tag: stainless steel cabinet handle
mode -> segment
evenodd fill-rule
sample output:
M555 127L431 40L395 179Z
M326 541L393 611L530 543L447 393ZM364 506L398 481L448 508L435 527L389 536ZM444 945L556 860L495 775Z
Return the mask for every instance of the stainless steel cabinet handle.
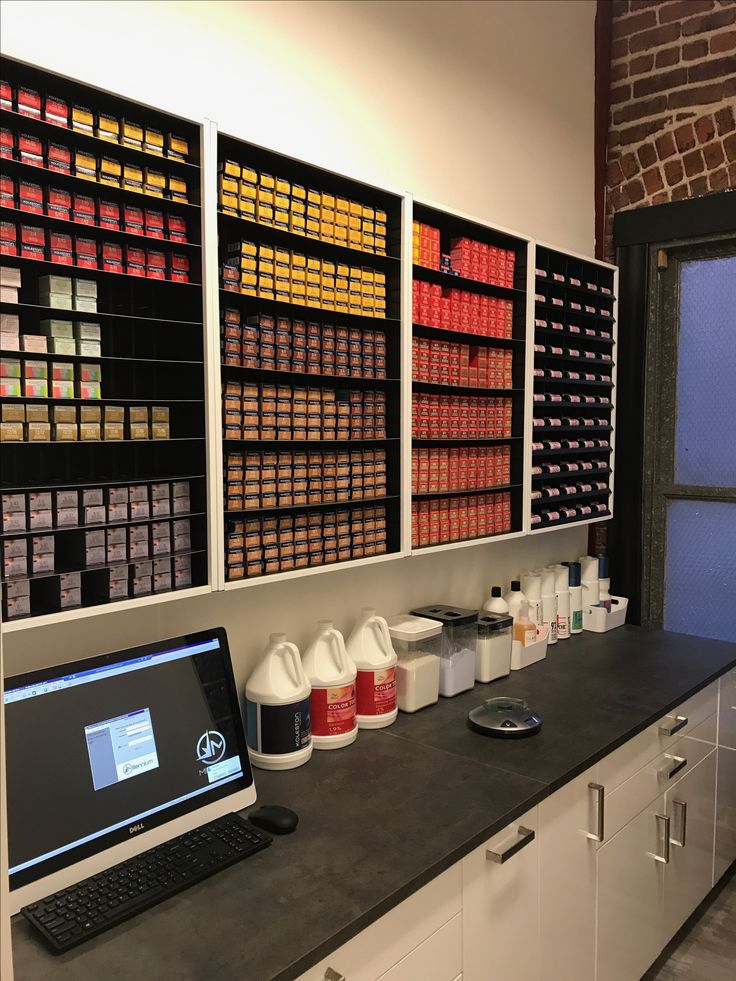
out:
M670 860L670 817L663 814L655 814L658 833L661 824L662 828L661 832L663 853L662 855L652 852L647 853L649 857L662 864L668 864Z
M674 799L672 802L674 807L679 811L679 836L670 838L671 844L679 847L684 848L686 844L687 818L687 802Z
M688 723L688 717L679 715L672 719L668 717L668 721L666 723L659 726L659 732L663 735L670 736L675 734L685 727Z
M330 967L327 967L324 976L324 981L347 981L346 976Z
M605 789L603 785L592 782L588 784L588 788L596 794L596 828L595 832L587 832L587 838L598 842L603 842L605 834L605 819L604 815L605 799Z
M504 863L523 848L532 842L535 837L535 832L520 825L517 829L518 837L516 841L502 852L497 852L491 849L486 849L486 859L499 864Z
M666 766L659 770L659 776L667 779L671 779L678 773L684 769L688 764L687 758L673 755L666 755L665 758L669 761Z

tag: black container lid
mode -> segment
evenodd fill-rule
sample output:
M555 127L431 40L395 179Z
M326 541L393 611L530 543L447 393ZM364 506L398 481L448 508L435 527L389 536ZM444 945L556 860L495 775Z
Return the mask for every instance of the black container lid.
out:
M491 589L491 596L495 598L500 598L502 595L502 591L500 586L493 586Z
M477 618L479 631L488 632L496 631L512 627L513 623L513 617L507 614L503 614L480 610Z
M520 580L513 580L512 579L510 589L511 587L511 591L520 591L521 589Z
M418 616L436 620L446 626L455 625L464 625L474 623L477 619L479 611L453 607L440 604L436 604L412 610L412 614Z

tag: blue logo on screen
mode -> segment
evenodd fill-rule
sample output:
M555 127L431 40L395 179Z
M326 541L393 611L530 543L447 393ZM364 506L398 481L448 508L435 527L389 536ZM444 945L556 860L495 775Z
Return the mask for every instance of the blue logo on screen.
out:
M226 742L222 734L214 730L207 730L202 734L197 743L196 752L198 761L207 765L211 765L221 760L224 755L226 748Z

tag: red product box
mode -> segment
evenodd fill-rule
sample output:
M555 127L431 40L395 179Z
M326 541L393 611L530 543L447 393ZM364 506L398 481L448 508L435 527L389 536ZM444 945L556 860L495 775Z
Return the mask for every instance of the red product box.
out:
M72 210L73 213L72 220L79 223L90 225L95 225L95 200L91 197L74 193L73 197Z
M95 240L76 236L74 245L75 247L75 264L85 268L98 268L97 251L97 244Z
M103 243L100 250L103 263L106 261L118 263L122 264L123 256L123 251L122 246L112 243Z
M47 169L62 173L70 174L71 170L71 152L69 148L52 142L47 143Z
M0 157L10 159L12 159L15 145L15 135L13 131L3 127L0 131Z
M21 225L20 244L20 254L22 257L42 260L45 258L45 234L44 229L34 226Z
M72 236L65 233L49 231L49 257L51 262L59 263L69 265L73 265L72 248Z
M63 189L49 187L46 191L46 214L50 216L66 220L71 220L72 196L70 192Z
M123 211L123 231L133 234L144 234L144 216L143 209L137 206L125 205Z
M154 251L146 251L146 274L147 278L162 279L166 279L166 258L164 252Z
M12 111L13 107L13 95L12 88L9 82L5 80L0 80L0 108L6 110Z
M169 279L178 282L189 282L189 262L188 257L180 254L172 253L169 257Z
M39 119L41 116L41 96L37 91L24 87L19 87L17 95L17 113Z
M182 216L167 214L167 236L171 241L188 242L186 225L186 221Z
M15 189L14 182L12 178L0 175L0 205L11 208L15 208Z
M98 222L101 227L116 230L120 230L120 206L115 202L100 200L98 203Z
M48 122L61 127L68 128L69 120L69 105L67 101L52 95L46 95L44 101L44 119Z
M20 210L39 214L43 214L43 194L41 186L27 181L19 181L18 191L19 205Z
M43 167L44 163L43 158L43 148L42 141L34 135L21 133L18 137L18 156L20 161L31 166Z
M17 226L11 222L0 222L0 254L7 255L18 255L17 240Z
M125 252L126 256L125 269L127 274L140 277L146 277L146 255L144 250L133 246L126 246Z
M161 239L165 238L164 229L164 217L162 212L146 209L144 217L145 229L146 236Z

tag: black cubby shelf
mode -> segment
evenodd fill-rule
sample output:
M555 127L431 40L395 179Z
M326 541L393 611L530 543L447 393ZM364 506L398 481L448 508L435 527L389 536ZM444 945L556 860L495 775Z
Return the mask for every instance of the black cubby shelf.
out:
M412 412L433 411L433 400L440 396L442 412L450 402L449 411L468 412L461 404L471 399L508 400L512 407L509 436L500 437L412 437L412 453L433 466L438 451L444 458L456 450L488 448L508 456L509 477L505 486L476 488L465 491L412 494L412 550L421 553L437 548L461 547L479 541L475 538L451 541L449 520L436 543L426 540L426 515L439 507L443 523L445 502L464 508L463 497L471 503L483 495L509 495L510 519L504 530L481 540L524 534L525 516L522 486L524 462L524 404L528 386L526 359L527 284L529 240L476 219L415 200L413 204L413 232L412 277L416 285L413 297L412 328L415 355L435 357L438 344L440 358L447 359L447 345L463 344L478 349L479 358L489 350L501 349L506 357L511 354L511 387L453 385L413 378L412 383ZM452 289L473 295L479 313L474 320L464 306L454 307ZM483 265L465 264L462 239L469 240L466 251L487 256L488 276ZM460 330L438 327L439 322L451 323Z
M260 482L280 454L321 452L330 461L333 454L360 453L362 466L375 467L380 483L385 468L386 497L314 503L282 508L225 510L226 526L234 520L274 519L280 524L304 514L319 522L346 508L357 522L360 508L377 509L380 558L400 554L402 547L401 506L401 405L403 372L401 342L402 280L401 259L403 196L317 167L218 132L218 181L219 297L222 351L237 361L240 339L249 344L249 365L222 363L221 378L231 424L247 385L258 385L258 418L266 414L269 391L283 401L291 399L291 387L307 388L311 400L316 388L331 393L349 389L351 400L371 391L377 393L385 438L338 440L223 439L224 467L237 472L241 456L257 469L246 480ZM293 560L286 551L286 570L276 571L263 537L248 550L256 565L244 576L240 552L226 539L224 575L229 589L282 576L301 575L379 558L370 550L366 556L357 537L351 546L349 559L288 569ZM320 360L319 371L288 370L295 330L292 322L305 322ZM333 373L348 353L350 375ZM381 357L383 378L372 377L374 366ZM335 309L342 296L354 309ZM361 528L350 526L349 535L363 535ZM249 215L247 201L256 201L254 212ZM223 288L234 281L238 289ZM276 353L277 343L286 355Z
M202 281L202 173L200 167L201 125L11 58L3 58L3 74L13 92L13 105L1 113L2 126L13 133L12 158L1 160L3 176L12 180L12 195L0 208L0 219L18 228L18 255L0 255L0 266L21 272L18 293L3 289L2 313L17 316L20 335L53 334L57 325L82 321L99 325L100 357L3 349L1 357L45 363L65 362L77 372L81 362L101 364L103 398L98 400L22 398L2 398L3 407L48 405L78 412L82 406L123 406L125 417L124 440L29 441L3 442L0 490L4 496L49 490L54 507L56 492L101 488L105 507L111 488L142 485L163 484L186 481L191 501L184 513L161 517L160 521L188 520L191 547L176 553L181 577L148 582L133 581L133 565L147 559L137 556L115 564L130 567L126 597L110 592L109 563L87 567L77 546L87 532L114 527L151 526L157 518L42 530L37 533L54 535L57 570L81 574L81 607L111 608L121 601L124 605L208 585L207 454L205 416L204 301ZM190 266L186 283L51 261L51 232L113 244L186 257ZM100 114L138 123L145 129L185 139L189 150L185 160L102 139L96 129L85 133L44 119L46 96L89 108L96 126ZM167 235L167 216L176 216L186 232L187 242L138 234L98 224L97 205L102 200L164 213L163 235ZM27 617L9 601L7 582L3 583L3 613L9 624L28 625L52 613L57 619L80 616L80 607L62 608L58 572L29 576L30 611ZM99 162L103 157L163 175L164 196L84 178L75 171L75 153L88 153ZM92 224L20 209L20 182L72 192L95 201ZM40 278L49 275L94 282L97 312L42 303ZM130 410L143 406L168 407L171 439L130 439ZM45 244L41 260L20 254L20 226L34 227ZM20 88L40 93L40 114L36 118L17 111ZM69 172L49 166L49 145L66 148L72 158ZM40 155L34 158L18 142L19 133L41 142ZM176 179L186 181L186 201L176 199ZM4 539L32 535L5 533Z
M610 376L610 381L582 378L533 377L533 391L546 396L531 403L531 412L538 417L541 412L558 419L583 416L596 420L594 425L533 427L530 445L530 460L563 457L573 461L579 456L598 455L610 461L611 465L593 470L566 471L554 474L532 474L532 486L548 481L576 481L600 476L607 488L586 494L531 499L527 506L530 519L542 508L554 509L556 504L573 505L591 498L607 498L607 511L587 514L581 511L573 516L529 524L531 532L542 531L564 525L610 518L612 511L613 450L615 439L616 360L615 356L618 272L614 266L537 243L535 247L535 291L534 336L537 345L564 345L562 354L534 350L533 369L550 369L554 364L569 365L569 371ZM533 444L543 437L553 440L558 436L574 440L594 439L606 433L609 446L548 449L535 449ZM559 401L548 398L553 389L554 394L599 397L601 392L609 399L608 403ZM608 355L610 360L567 354L569 348ZM595 313L572 309L574 304L595 306Z

